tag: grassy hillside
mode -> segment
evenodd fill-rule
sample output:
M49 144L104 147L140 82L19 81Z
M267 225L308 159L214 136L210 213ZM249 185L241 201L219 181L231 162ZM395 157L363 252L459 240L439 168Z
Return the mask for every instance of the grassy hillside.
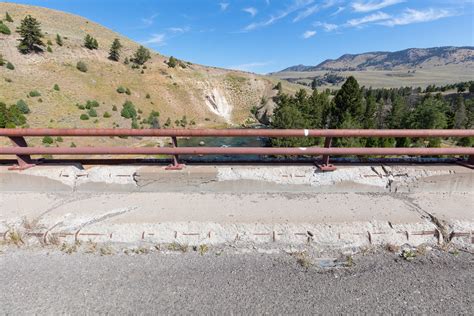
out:
M396 88L404 86L423 87L434 84L439 86L464 81L474 80L474 47L439 47L425 49L411 49L395 52L374 52L359 54L346 54L335 60L327 60L316 66L305 66L301 65L290 67L280 72L270 74L275 78L288 80L308 84L315 78L324 81L328 75L333 76L345 77L354 76L363 86L378 88ZM343 81L338 84L327 83L321 86L322 89L340 87Z
M139 122L145 118L153 111L159 111L161 126L169 118L172 123L186 116L188 124L194 120L196 126L221 126L238 125L249 119L250 108L259 104L262 97L273 95L272 88L277 80L248 73L214 68L183 62L184 67L171 68L166 64L169 58L152 51L152 57L145 65L145 69L132 69L131 65L124 65L124 58L132 56L139 44L98 24L78 16L43 8L7 3L0 3L0 19L5 20L6 11L13 18L13 22L3 22L12 31L10 35L0 34L0 52L5 60L14 65L14 71L0 66L0 101L11 105L21 99L25 100L31 110L28 116L28 126L36 127L131 127L131 120L121 117L120 113L123 103L128 100L133 102L139 112ZM22 55L17 48L19 35L15 30L26 15L33 15L41 24L41 28L45 36L43 40L45 44L50 41L52 52L45 51L41 53ZM80 115L88 112L79 108L75 104L85 104L88 100L96 100L101 105L96 108L97 116L88 120L81 120ZM107 59L110 46L114 38L119 38L123 46L120 63ZM87 33L98 39L99 50L89 50L82 45ZM84 73L75 68L80 60L87 65L88 71ZM55 43L56 34L60 34L65 44L61 47ZM130 94L116 92L119 86L130 89ZM42 95L35 97L30 97L28 92L37 90ZM296 89L288 84L284 86L290 92ZM111 115L108 119L103 117L105 112ZM60 91L53 89L56 83ZM150 127L145 124L139 127Z

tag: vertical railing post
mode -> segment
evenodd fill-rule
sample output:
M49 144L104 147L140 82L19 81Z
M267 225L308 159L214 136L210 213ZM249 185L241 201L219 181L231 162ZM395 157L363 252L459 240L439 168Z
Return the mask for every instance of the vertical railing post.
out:
M24 170L32 167L36 165L33 160L32 160L30 155L16 155L17 161L17 165L7 168L10 170ZM11 136L9 138L14 146L17 147L28 147L28 145L24 137L20 136Z
M334 165L330 164L330 156L326 154L327 155L323 155L322 160L322 164L318 166L321 171L333 171L337 169ZM326 137L324 147L326 148L330 148L332 143L332 137Z
M173 159L173 163L165 168L167 170L181 170L183 169L185 165L179 163L179 157L176 153L172 158ZM178 146L177 136L172 136L172 146L173 148L177 148Z

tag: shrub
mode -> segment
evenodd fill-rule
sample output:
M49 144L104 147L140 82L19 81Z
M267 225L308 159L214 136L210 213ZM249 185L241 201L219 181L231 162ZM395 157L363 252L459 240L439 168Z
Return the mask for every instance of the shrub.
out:
M30 113L30 110L27 104L24 100L21 99L17 101L16 105L19 110L24 114L26 114Z
M71 142L70 147L73 148L77 147L75 143L73 142Z
M127 95L131 95L131 90L128 88L127 87L125 92Z
M6 82L11 83L12 81L13 80L9 78L5 78L5 80Z
M63 46L63 41L60 35L58 33L56 36L56 44L59 46Z
M8 22L12 23L13 21L13 20L9 13L7 11L5 15L5 20Z
M136 118L137 114L135 107L133 103L129 101L126 101L123 105L122 111L121 112L121 116L127 119L134 118Z
M150 94L147 93L146 95L146 99L150 99L151 98Z
M83 120L89 120L89 116L86 114L81 114L80 119Z
M5 59L4 61L3 56L4 55L0 54L0 66L6 65L5 64Z
M42 142L43 144L50 145L54 143L54 139L50 136L45 136L44 138L43 136Z
M104 118L110 118L111 116L111 114L107 112L106 111L103 115Z
M56 142L63 142L63 138L60 136L59 135L56 139Z
M41 96L41 93L40 92L36 90L33 90L29 92L29 96L32 97L37 97Z
M133 62L138 65L142 65L148 61L151 57L150 51L143 46L140 46L137 50L134 55Z
M48 39L47 41L47 45L52 46L53 45L51 41L51 40Z
M112 106L112 111L117 111L117 106L115 105Z
M58 84L55 84L53 88L55 91L60 91L60 88Z
M47 46L47 51L50 53L54 52L53 51L51 47L52 46Z
M84 39L84 46L89 49L91 50L98 49L99 46L97 40L89 34L87 34Z
M86 109L91 109L97 107L101 106L100 105L98 101L94 100L88 100L86 103Z
M169 67L174 68L178 65L178 59L174 58L176 57L171 56L168 61L167 64Z
M0 33L2 34L9 35L11 34L11 30L4 24L0 21Z
M120 94L122 94L126 92L126 89L124 87L120 86L115 90Z
M10 70L14 70L15 69L14 65L10 62L7 62L6 68Z
M84 72L84 73L88 71L87 65L84 62L80 61L79 61L76 66L76 67L79 71Z
M131 124L131 128L134 129L138 129L139 127L138 123L136 118L133 118Z
M95 109L93 108L91 108L88 112L89 117L97 117L97 113Z

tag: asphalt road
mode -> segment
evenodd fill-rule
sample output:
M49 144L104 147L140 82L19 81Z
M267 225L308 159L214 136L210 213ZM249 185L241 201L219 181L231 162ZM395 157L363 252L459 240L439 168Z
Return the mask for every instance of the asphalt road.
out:
M395 313L422 314L474 314L474 256L463 252L456 255L434 251L408 262L391 253L380 253L355 257L352 267L322 268L317 264L305 269L289 254L225 254L217 255L211 251L202 256L195 252L183 254L165 254L155 253L130 256L124 254L107 256L88 254L64 254L56 251L51 253L21 250L0 254L0 314L7 314L124 314L263 314L350 314L357 313L380 314Z

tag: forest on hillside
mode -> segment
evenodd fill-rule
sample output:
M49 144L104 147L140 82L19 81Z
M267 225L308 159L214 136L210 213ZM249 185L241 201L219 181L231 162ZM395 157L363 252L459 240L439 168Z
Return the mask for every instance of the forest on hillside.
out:
M298 128L315 129L331 128L336 129L472 129L474 125L474 81L441 87L429 86L424 92L419 88L405 87L394 89L373 89L360 86L354 77L349 77L339 90L318 92L315 88L311 94L302 89L293 96L281 93L281 84L274 87L280 91L274 99L276 106L270 125L271 128L282 129ZM387 138L340 138L335 140L334 146L365 147L402 147L417 146L440 147L442 141L438 138L429 139ZM275 138L271 140L272 146L280 147L307 146L321 145L322 140L317 138ZM474 141L471 137L454 140L447 140L450 145L467 146L474 146ZM456 88L456 93L446 95L440 92Z

